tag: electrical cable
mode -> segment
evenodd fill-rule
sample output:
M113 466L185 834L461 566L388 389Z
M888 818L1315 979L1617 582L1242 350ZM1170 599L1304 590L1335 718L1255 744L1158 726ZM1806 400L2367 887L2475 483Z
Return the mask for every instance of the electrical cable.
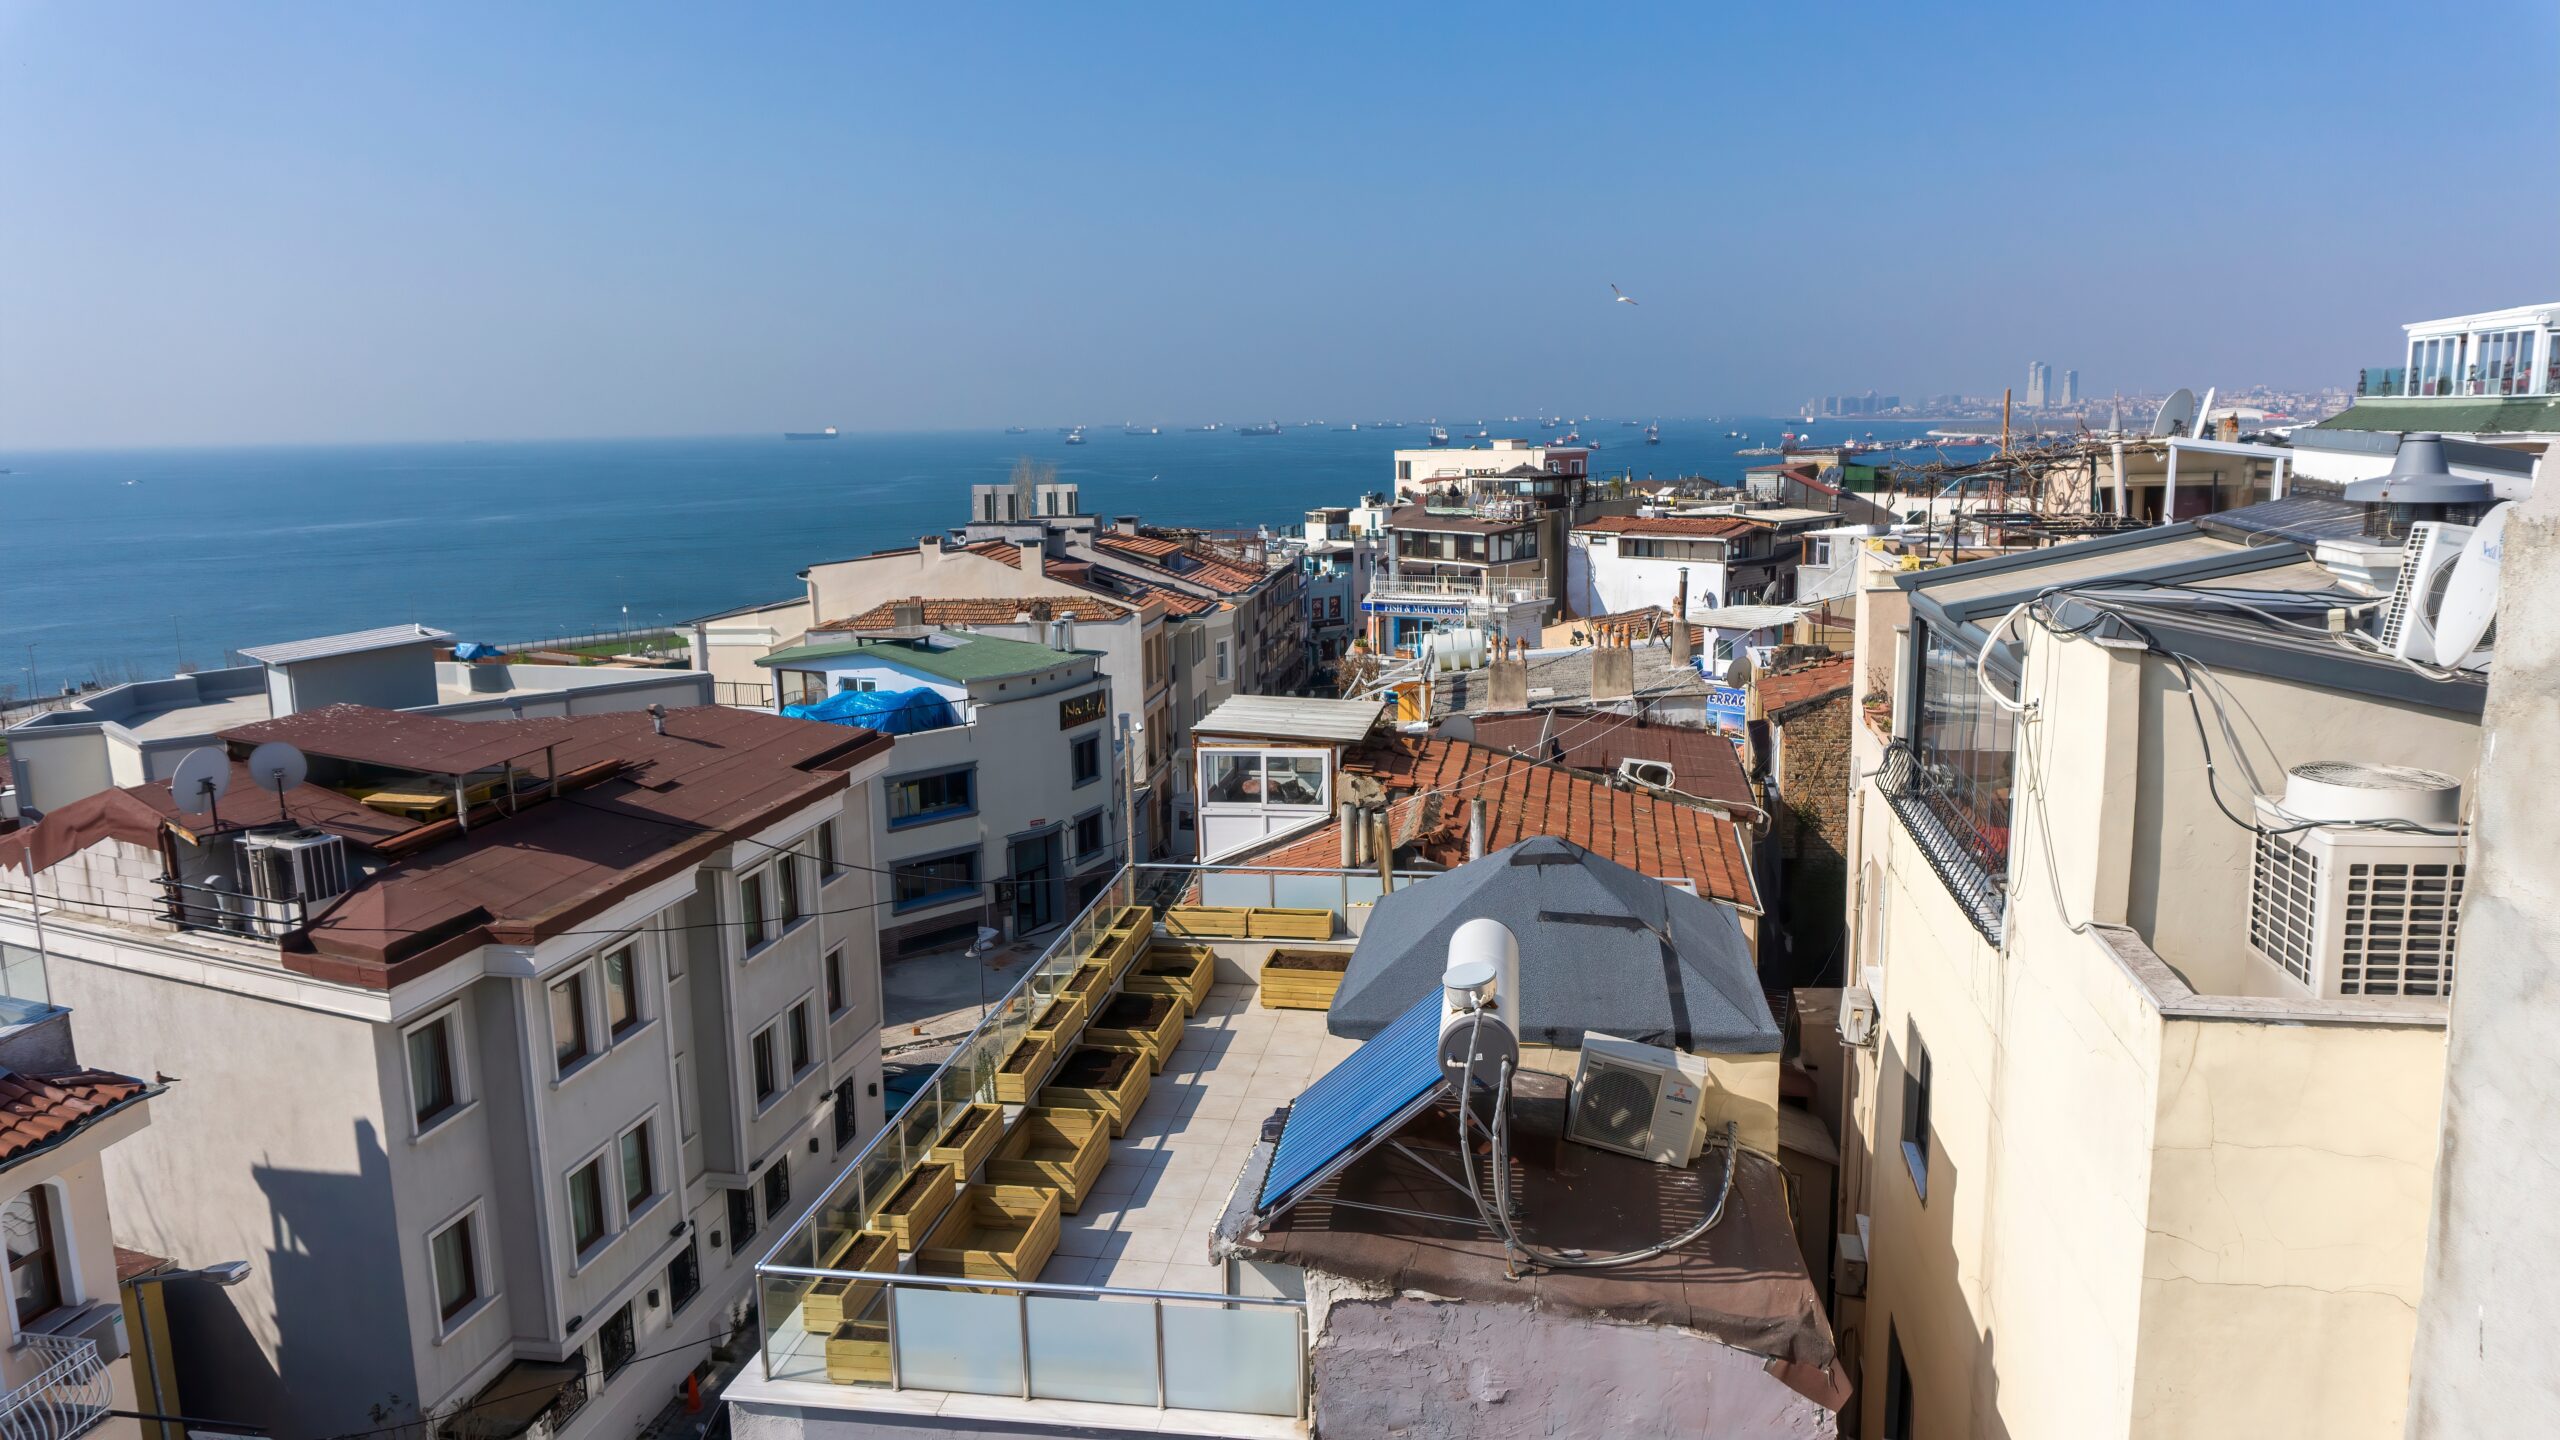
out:
M361 1430L329 1432L313 1436L310 1440L365 1440L369 1437L414 1430L423 1425L440 1424L446 1420L510 1401L564 1388L559 1383L536 1385L504 1394L477 1398L431 1420L424 1418ZM727 1336L706 1336L679 1345L659 1350L635 1353L624 1361L625 1365L683 1353L703 1345L718 1343Z

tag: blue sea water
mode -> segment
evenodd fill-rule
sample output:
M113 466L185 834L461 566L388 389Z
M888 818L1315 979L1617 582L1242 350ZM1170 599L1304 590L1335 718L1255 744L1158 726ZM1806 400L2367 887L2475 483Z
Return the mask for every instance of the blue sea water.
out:
M1391 450L1425 444L1425 427L1363 428L1292 428L1269 438L1190 430L1135 437L1104 427L1072 447L1056 431L848 434L830 442L786 442L778 436L656 440L0 453L0 647L0 680L42 693L76 681L114 682L221 664L235 648L416 620L477 640L507 642L664 624L794 593L801 566L900 545L965 521L969 485L1003 480L1021 455L1055 464L1093 512L1212 527L1297 526L1308 506L1347 503L1391 483ZM1660 446L1612 420L1581 423L1596 473L1736 479L1753 461L1733 452L1775 440L1791 421L1733 418L1663 422ZM1816 440L1919 435L1927 425L1863 420L1818 424ZM1492 434L1553 437L1531 424L1492 422Z

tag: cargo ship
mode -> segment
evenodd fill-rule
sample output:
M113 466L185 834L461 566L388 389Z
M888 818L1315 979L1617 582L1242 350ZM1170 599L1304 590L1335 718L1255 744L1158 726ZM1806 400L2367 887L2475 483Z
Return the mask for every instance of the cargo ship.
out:
M1243 436L1275 436L1282 433L1282 427L1277 422L1265 425L1250 425L1238 427L1236 433Z
M783 438L787 441L830 441L838 438L838 428L833 426L828 426L819 431L799 432L784 432Z

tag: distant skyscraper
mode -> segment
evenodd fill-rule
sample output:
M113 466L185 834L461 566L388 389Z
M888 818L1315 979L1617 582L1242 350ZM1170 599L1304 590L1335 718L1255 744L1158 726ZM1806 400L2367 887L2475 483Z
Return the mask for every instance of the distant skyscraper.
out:
M2052 368L2045 362L2038 360L2030 362L2024 404L2031 408L2040 408L2048 404L2048 396L2051 386Z
M2065 405L2077 405L2081 398L2079 376L2076 369L2069 369L2064 372L2061 391L2061 403Z

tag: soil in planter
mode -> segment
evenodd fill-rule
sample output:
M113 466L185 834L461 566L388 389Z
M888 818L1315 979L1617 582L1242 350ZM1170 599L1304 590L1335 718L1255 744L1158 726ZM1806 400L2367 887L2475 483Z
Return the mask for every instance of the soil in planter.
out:
M881 1209L883 1215L902 1213L920 1197L921 1187L928 1184L931 1170L944 1168L937 1162L915 1170Z
M1107 1051L1087 1048L1078 1050L1051 1078L1051 1085L1071 1089L1114 1090L1123 1082L1137 1058L1127 1051Z
M1096 1029L1151 1031L1162 1024L1174 1003L1168 996L1122 995L1107 1005L1093 1023Z
M1044 1046L1025 1037L1007 1057L1001 1068L1002 1073L1013 1075L1025 1074L1038 1057L1038 1053Z
M1074 1002L1071 998L1059 997L1051 1000L1033 1021L1030 1027L1033 1031L1048 1032L1055 1031L1066 1017Z
M1275 969L1341 973L1347 971L1349 952L1273 949L1266 964Z

